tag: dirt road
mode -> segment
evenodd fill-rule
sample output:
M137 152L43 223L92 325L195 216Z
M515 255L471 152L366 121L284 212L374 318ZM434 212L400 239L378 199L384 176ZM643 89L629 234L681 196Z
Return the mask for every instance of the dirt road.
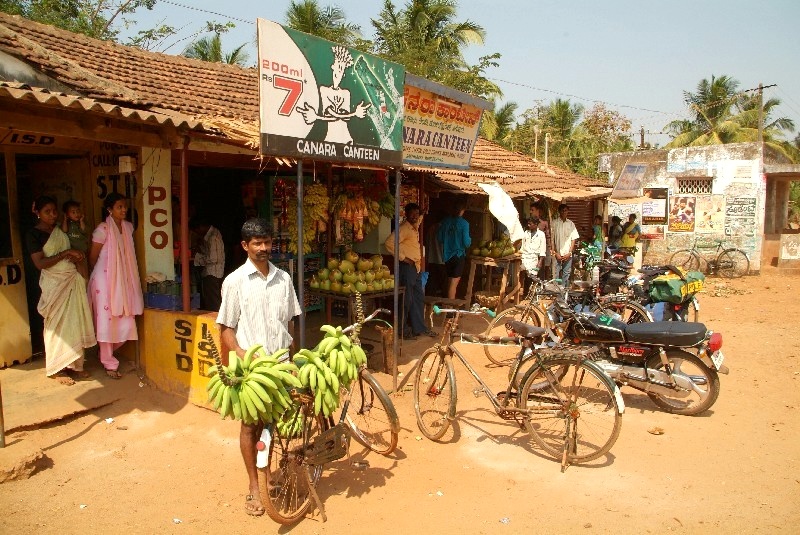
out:
M318 488L329 514L326 524L317 516L306 518L289 531L266 518L250 518L243 511L246 479L238 451L238 425L145 386L140 388L134 374L106 387L122 389L122 400L89 414L43 428L9 434L6 455L42 448L48 459L44 468L30 478L4 483L0 489L0 533L213 533L438 533L686 533L795 532L800 524L800 384L800 301L800 278L780 276L773 268L760 275L724 284L712 278L701 298L703 322L723 334L726 362L732 373L721 377L721 395L713 409L699 417L672 416L657 409L646 397L631 389L622 389L627 406L621 436L604 463L590 467L572 466L562 475L556 462L540 453L517 427L497 419L484 398L473 398L471 378L458 368L459 394L458 419L445 444L421 438L413 415L411 391L395 396L402 427L398 451L390 458L365 453L354 443L351 460L366 458L369 468L355 472L347 459L328 465ZM504 371L487 367L485 358L475 352L472 360L500 387ZM663 436L647 433L654 425L665 429Z

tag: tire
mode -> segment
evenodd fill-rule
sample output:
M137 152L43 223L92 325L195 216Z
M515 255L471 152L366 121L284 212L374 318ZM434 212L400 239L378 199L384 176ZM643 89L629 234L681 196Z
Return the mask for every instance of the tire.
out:
M303 420L302 426L303 432L295 437L281 437L273 424L267 467L258 469L258 477L261 500L269 517L278 523L286 525L294 523L302 519L314 502L304 473L307 469L312 486L316 486L321 476L322 465L308 466L304 461L304 448L328 426L321 416L311 416L312 407L308 405L293 405L288 411L300 411L297 417Z
M749 260L744 252L738 249L727 249L719 254L717 258L717 272L722 276L728 278L739 278L749 273Z
M394 451L398 443L399 420L396 410L389 396L371 373L364 368L352 386L352 391L346 416L346 420L356 440L371 450L382 455L388 455Z
M509 336L505 328L505 323L512 320L520 321L541 327L543 323L537 309L529 307L522 309L512 307L498 314L492 321L484 333L485 336ZM516 344L501 345L497 344L484 344L483 347L486 357L494 364L500 366L510 366L518 354L520 346Z
M525 426L535 443L551 456L562 460L566 449L566 460L570 463L588 462L607 453L615 443L620 433L622 417L618 401L621 397L615 384L594 363L566 358L545 359L541 366L536 366L527 373L518 400L518 407L530 410L531 414L525 420ZM543 382L548 384L542 387Z
M616 302L606 303L601 306L596 304L590 311L597 313L606 313L610 312L619 315L621 321L627 324L642 323L653 322L652 315L638 303L631 301Z
M414 392L414 407L419 429L426 437L432 440L438 440L445 434L455 416L457 394L454 369L451 361L436 349L432 348L428 350L421 356L415 377Z
M669 264L683 269L687 271L694 271L699 269L700 263L698 256L694 251L687 249L676 251L670 258Z
M682 389L676 390L674 397L659 393L647 392L650 399L659 407L667 412L674 414L694 416L706 411L714 404L718 397L720 390L720 384L719 377L716 371L708 367L696 356L684 351L676 349L668 349L666 353L674 374L679 374L690 377L694 386L692 391ZM657 370L664 370L664 366L659 356L655 354L646 361L647 368Z

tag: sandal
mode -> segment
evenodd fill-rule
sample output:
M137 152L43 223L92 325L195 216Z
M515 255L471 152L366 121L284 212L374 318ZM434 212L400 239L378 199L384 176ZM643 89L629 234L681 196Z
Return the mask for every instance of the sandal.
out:
M70 370L70 374L74 379L81 380L89 379L91 376L87 371L83 370L80 371Z
M56 380L61 384L67 386L71 386L75 384L75 381L68 375L64 372L60 372L50 377Z
M122 378L122 375L116 370L112 370L106 369L105 371L108 377L112 379L118 380Z
M265 510L261 503L259 498L254 495L246 495L245 510L248 515L255 516L260 516L264 514Z

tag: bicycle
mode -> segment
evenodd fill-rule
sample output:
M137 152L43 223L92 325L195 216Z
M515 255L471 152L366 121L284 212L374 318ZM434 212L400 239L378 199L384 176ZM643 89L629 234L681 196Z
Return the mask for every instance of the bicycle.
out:
M399 429L399 421L396 410L386 392L365 366L361 366L351 389L341 388L341 412L335 425L333 416L327 418L315 413L313 392L307 388L290 390L293 405L288 408L282 426L272 425L266 427L257 447L257 467L261 500L269 517L281 524L292 524L304 516L313 503L320 512L324 522L327 518L325 510L315 488L320 478L324 464L340 459L348 454L351 435L372 451L386 455L395 450ZM343 330L357 343L359 328L380 313L389 313L384 309L376 309L373 313ZM356 418L348 413L355 392Z
M561 460L562 473L568 465L591 461L607 453L618 438L624 406L618 387L597 365L586 359L595 349L546 349L533 343L545 335L547 329L511 320L507 325L516 335L501 338L497 343L513 343L520 348L511 369L509 383L505 390L495 395L454 344L453 335L463 314L482 314L486 309L475 307L471 310L443 309L436 307L434 312L454 314L446 321L441 341L423 354L417 367L414 386L414 407L419 429L429 439L437 441L445 434L455 417L457 397L456 379L453 358L461 362L479 386L473 391L477 397L481 392L488 398L497 414L503 419L516 421L546 453ZM461 340L470 343L488 343L484 336L460 333ZM518 376L524 362L535 361L519 383ZM523 385L517 394L514 390L514 384Z
M696 239L691 249L685 249L677 251L670 257L669 264L679 267L687 271L699 270L703 261L707 266L707 270L700 270L711 274L718 273L722 276L728 278L739 278L749 273L749 260L745 252L737 248L724 248L724 240L715 240L711 242L702 242ZM717 254L713 259L708 259L703 255L712 250Z
M583 310L588 310L598 313L607 313L613 315L626 323L649 322L654 321L650 313L626 294L614 294L603 296L597 296L590 286L574 291L562 287L558 279L547 281L534 279L524 300L513 307L501 312L492 320L484 334L489 339L505 336L505 325L508 321L513 320L549 328L560 341L564 334L559 332L558 322L552 308L553 300L560 298ZM484 351L488 359L494 364L500 366L509 366L514 360L517 350L514 346L489 344L484 346Z

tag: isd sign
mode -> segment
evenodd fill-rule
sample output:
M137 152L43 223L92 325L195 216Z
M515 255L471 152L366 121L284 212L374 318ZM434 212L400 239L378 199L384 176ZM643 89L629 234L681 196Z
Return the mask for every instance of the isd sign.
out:
M403 97L405 73L403 66L259 18L258 31L261 154L270 155L398 167L402 162Z

